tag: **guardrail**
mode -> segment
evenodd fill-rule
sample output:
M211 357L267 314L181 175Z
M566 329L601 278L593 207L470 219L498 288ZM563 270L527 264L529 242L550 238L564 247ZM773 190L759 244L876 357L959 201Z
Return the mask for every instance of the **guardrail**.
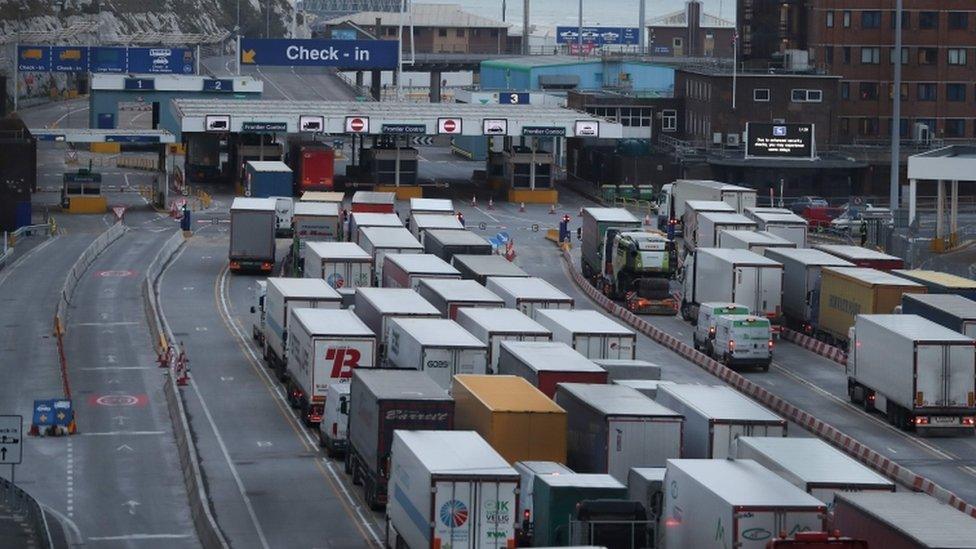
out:
M35 498L8 480L0 477L0 502L5 503L12 515L11 519L23 518L30 524L42 547L53 549L52 537L45 513Z
M50 223L44 224L25 226L19 228L11 232L4 232L3 236L2 249L0 252L0 271L4 268L7 262L13 254L17 240L23 236L31 236L38 232L47 233L49 237L57 233L56 224L52 218Z

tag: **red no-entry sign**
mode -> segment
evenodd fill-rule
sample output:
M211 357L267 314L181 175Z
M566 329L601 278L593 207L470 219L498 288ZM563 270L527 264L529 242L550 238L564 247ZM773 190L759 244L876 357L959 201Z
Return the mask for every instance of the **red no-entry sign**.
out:
M346 121L345 128L347 133L368 133L369 129L369 120L365 117L346 117Z

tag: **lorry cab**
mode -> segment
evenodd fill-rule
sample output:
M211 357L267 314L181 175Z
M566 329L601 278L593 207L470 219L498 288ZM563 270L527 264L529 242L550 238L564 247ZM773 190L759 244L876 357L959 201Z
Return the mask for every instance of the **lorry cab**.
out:
M668 225L677 225L677 220L672 209L672 194L673 184L663 184L657 199L657 208L658 228L663 231L666 230Z
M276 203L276 218L275 231L276 237L290 237L292 234L292 219L294 212L294 199L291 197L275 196L270 198L274 199Z
M328 386L323 415L318 427L320 446L324 448L328 457L334 457L345 454L348 444L348 437L347 439L349 410L350 383L335 383Z
M265 338L264 334L265 324L265 297L267 293L267 280L258 281L254 290L253 299L250 311L253 320L252 325L252 337L263 350L265 344Z
M750 312L747 307L733 303L723 302L708 302L700 305L697 321L695 324L695 329L692 335L694 345L697 350L702 350L709 341L714 337L715 331L715 320L718 316L731 314L740 315L748 315Z
M747 314L732 314L730 315L718 315L715 319L715 331L709 347L709 353L713 358L722 362L728 366L758 366L764 371L768 371L772 357L773 342L771 326L769 319Z

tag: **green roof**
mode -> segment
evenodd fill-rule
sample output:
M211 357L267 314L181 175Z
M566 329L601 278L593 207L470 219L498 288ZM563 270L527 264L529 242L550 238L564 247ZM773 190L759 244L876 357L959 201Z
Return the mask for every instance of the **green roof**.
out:
M526 56L522 57L505 58L492 60L486 60L481 63L482 67L509 69L526 71L534 68L560 66L569 66L593 64L600 64L603 62L599 59L593 59L581 60L575 57L569 56Z

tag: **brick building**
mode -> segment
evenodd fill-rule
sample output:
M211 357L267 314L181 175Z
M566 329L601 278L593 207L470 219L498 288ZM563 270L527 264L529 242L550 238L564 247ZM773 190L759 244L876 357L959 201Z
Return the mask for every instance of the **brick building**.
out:
M976 134L976 31L976 4L971 0L904 0L903 34L900 132L902 139L924 141L927 136L942 139L973 138ZM894 0L813 0L808 25L809 45L813 62L842 77L837 113L839 139L843 142L888 140L891 135L894 44Z
M811 0L737 0L737 22L739 41L739 57L744 66L763 69L770 67L780 67L784 65L786 52L790 50L802 50L807 48L807 15L809 11L808 5Z
M648 26L648 44L653 55L671 57L702 57L733 58L732 39L735 28L734 22L703 12L701 2L693 0L686 3L685 9L664 15L653 20Z

